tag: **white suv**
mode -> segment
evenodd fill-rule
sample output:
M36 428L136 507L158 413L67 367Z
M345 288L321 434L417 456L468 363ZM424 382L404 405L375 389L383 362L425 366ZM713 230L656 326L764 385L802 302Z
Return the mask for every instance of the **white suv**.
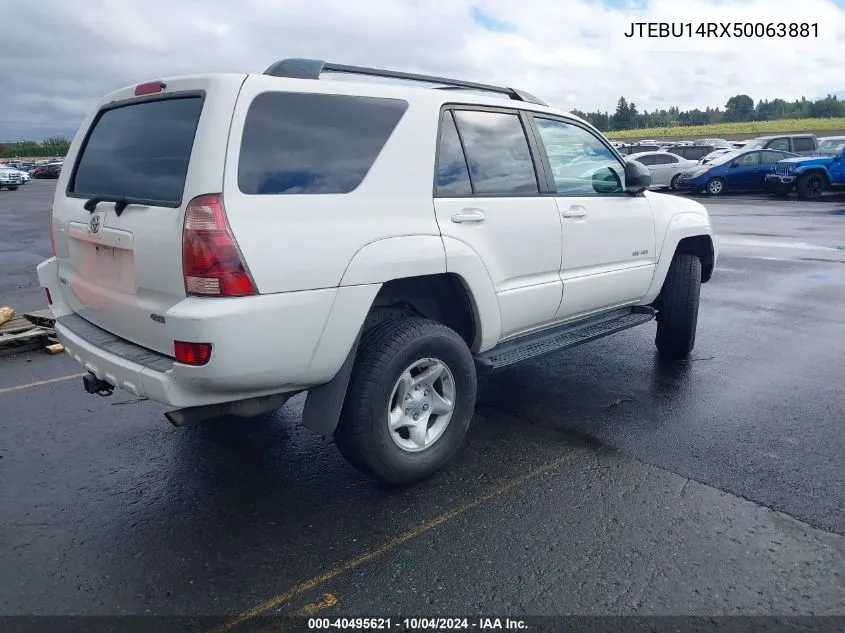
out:
M176 408L166 416L177 425L225 414L247 417L279 408L293 394L308 391L302 423L318 433L333 435L341 452L357 469L389 483L406 484L430 475L452 458L466 433L475 405L477 372L494 370L657 319L657 350L667 358L684 358L694 346L700 285L710 278L718 255L708 213L698 202L648 192L649 172L636 161L625 161L595 128L516 89L307 60L282 60L262 74L220 74L170 78L121 89L105 97L85 121L72 144L58 183L50 224L54 255L37 269L56 320L55 329L67 352L89 371L83 383L88 392L108 395L116 387ZM318 81L325 71L427 82L428 88L388 82Z

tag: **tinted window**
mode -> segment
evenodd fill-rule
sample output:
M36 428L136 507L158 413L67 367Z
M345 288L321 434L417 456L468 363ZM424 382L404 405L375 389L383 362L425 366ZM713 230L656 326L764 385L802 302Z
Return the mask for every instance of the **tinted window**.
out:
M741 167L747 167L759 165L760 157L761 152L750 152L739 157L736 161Z
M653 155L654 161L652 164L657 165L677 163L677 158L672 155L668 153L663 154L659 154Z
M463 140L473 185L476 195L518 194L535 194L539 192L537 180L527 139L518 115L505 113L466 111L455 111L454 115Z
M453 196L470 195L472 192L466 160L451 112L442 113L436 179L436 194L444 196Z
M813 139L808 137L798 137L793 139L794 151L797 152L808 151L812 151L816 149L816 146Z
M789 138L778 138L772 140L766 144L766 148L775 150L790 151Z
M686 157L692 160L699 160L713 151L713 149L709 146L697 146L689 148L689 155Z
M790 156L790 154L774 151L770 151L769 150L761 152L761 164L773 164Z
M407 102L402 100L340 95L287 93L272 92L258 95L251 104L246 118L241 145L238 172L238 186L243 193L261 195L284 194L338 194L351 192L362 182L407 108Z
M624 192L624 170L616 156L592 133L578 126L558 120L537 118L536 121L553 174L557 195L589 196L614 194Z
M194 139L202 106L201 97L192 97L143 102L104 111L95 122L89 137L81 153L70 189L71 193L87 196L105 195L131 198L177 206L181 202ZM61 167L47 167L51 172Z
M644 165L648 166L656 164L657 157L653 155L648 155L635 158L636 161Z

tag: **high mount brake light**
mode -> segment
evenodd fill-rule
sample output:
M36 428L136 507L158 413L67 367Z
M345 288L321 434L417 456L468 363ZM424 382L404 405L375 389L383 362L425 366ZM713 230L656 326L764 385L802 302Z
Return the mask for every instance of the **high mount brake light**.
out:
M185 289L188 296L234 297L256 295L257 291L225 217L222 194L208 194L195 197L186 206L182 242L182 258Z
M134 92L135 96L143 96L152 94L156 94L162 91L166 88L166 84L160 81L156 81L136 85Z

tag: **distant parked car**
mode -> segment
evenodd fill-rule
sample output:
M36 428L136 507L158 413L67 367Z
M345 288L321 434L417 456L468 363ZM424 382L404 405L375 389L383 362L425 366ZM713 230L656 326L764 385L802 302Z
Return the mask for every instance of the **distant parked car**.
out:
M16 166L8 163L4 165L0 165L0 169L13 172L22 178L24 183L28 182L31 178L30 174L22 169Z
M819 147L816 155L790 158L778 162L773 173L767 174L765 182L766 189L777 195L784 196L794 189L797 189L799 196L804 199L818 198L828 189L845 185L845 136L839 137L825 137L819 140Z
M675 154L687 160L698 161L718 148L711 145L691 145L678 146L664 149L666 151Z
M0 189L5 188L14 191L25 182L20 172L13 169L0 167Z
M62 164L53 163L49 164L43 165L37 167L30 172L31 177L37 179L58 179L60 175L62 167Z
M620 153L627 155L638 153L656 151L660 150L661 146L655 143L656 144L635 144L629 145L623 148L619 149Z
M677 182L678 190L696 192L703 191L709 195L719 195L727 191L743 191L764 190L766 174L772 173L777 162L786 158L798 156L793 153L771 150L738 150L718 157L708 164L698 165L683 173Z
M636 153L629 155L629 159L635 160L648 167L652 177L652 186L656 188L666 187L673 190L677 190L677 183L681 173L695 165L695 161L685 159L673 153L662 151Z
M790 152L800 155L809 155L813 154L818 150L819 144L818 138L814 135L810 134L795 134L793 135L786 135L768 136L760 137L750 140L744 145L743 149L769 149Z

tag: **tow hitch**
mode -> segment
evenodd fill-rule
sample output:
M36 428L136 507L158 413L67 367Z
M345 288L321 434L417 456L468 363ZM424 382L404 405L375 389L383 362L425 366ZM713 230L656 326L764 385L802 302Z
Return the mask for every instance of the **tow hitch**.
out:
M95 394L104 397L110 396L113 394L114 388L111 384L103 380L98 379L92 372L83 377L83 385L86 392L90 394Z

